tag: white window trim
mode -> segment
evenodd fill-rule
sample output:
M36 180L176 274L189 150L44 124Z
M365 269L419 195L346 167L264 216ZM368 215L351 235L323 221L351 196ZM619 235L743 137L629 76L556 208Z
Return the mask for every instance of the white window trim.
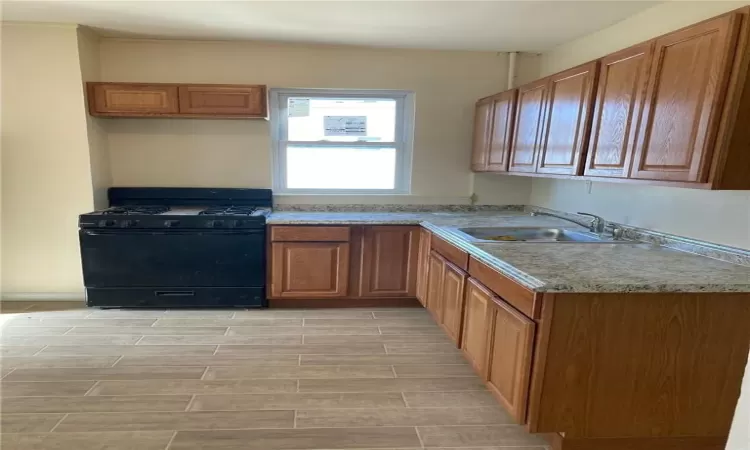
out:
M341 89L271 89L269 93L270 97L270 114L273 190L275 195L397 195L410 194L411 188L414 118L414 93L406 91ZM282 136L286 135L285 131L286 121L282 120L287 111L286 102L282 103L288 96L321 97L383 98L396 100L396 128L395 132L396 166L394 189L291 189L286 187L286 153L280 144ZM382 147L382 143L372 142L357 142L358 146ZM329 145L321 142L309 142L308 145Z

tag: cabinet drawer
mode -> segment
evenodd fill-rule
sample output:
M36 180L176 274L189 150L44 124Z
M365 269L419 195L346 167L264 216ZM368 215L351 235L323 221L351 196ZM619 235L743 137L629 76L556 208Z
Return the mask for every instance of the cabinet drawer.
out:
M283 241L292 242L296 241L315 242L348 242L350 237L350 227L330 226L273 226L271 229L271 241Z
M508 278L473 258L471 257L469 265L469 274L474 278L480 281L509 304L522 313L531 318L538 319L541 308L541 303L534 293L524 288Z
M469 257L467 253L442 239L436 235L432 235L431 242L431 249L437 252L447 260L464 270L468 270L468 263Z

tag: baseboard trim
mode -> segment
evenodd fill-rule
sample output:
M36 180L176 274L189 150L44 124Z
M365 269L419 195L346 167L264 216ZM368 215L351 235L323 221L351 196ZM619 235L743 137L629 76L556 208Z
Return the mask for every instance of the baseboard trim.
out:
M343 298L293 299L289 298L275 299L268 299L268 308L346 308L351 307L355 308L360 307L388 307L423 308L416 298L410 297L408 298Z
M78 301L85 302L85 294L82 292L64 292L42 293L14 292L3 292L0 296L0 300L7 301L36 302L45 301Z

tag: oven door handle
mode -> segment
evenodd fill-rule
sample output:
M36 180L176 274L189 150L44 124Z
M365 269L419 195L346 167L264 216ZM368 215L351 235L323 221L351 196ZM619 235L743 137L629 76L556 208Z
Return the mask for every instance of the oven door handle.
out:
M89 236L101 236L124 235L212 235L260 235L265 233L265 229L221 230L207 230L201 229L171 230L167 231L150 229L134 230L117 229L109 230L87 230L81 230L82 234Z

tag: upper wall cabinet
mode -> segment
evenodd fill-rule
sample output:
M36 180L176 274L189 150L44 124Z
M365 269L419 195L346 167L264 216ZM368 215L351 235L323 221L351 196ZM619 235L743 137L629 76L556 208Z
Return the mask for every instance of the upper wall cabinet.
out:
M482 99L477 103L475 111L475 127L472 154L472 171L489 171L498 172L507 171L518 91L514 89Z
M541 145L541 138L544 117L548 84L546 79L525 85L518 89L518 102L514 129L511 143L509 167L510 172L535 172L537 159Z
M188 114L211 115L237 115L251 117L266 117L266 91L264 86L203 85L185 85L179 87L179 96L180 112Z
M92 115L115 117L148 117L227 118L267 118L267 99L265 86L255 85L209 85L124 83L87 83L89 110Z
M474 171L488 171L487 167L492 117L492 98L488 97L478 101L475 107L474 124L472 150L471 169Z
M126 84L110 83L88 83L89 108L92 115L122 116L137 116L170 115L179 113L178 98L178 87L174 85L130 83Z
M590 115L598 67L598 62L593 62L558 74L548 78L548 91L544 129L544 134L537 169L537 173L550 173L578 175L582 166L584 151L588 144L587 140L590 123Z
M737 44L737 37L741 16L730 14L668 35L657 39L653 56L635 157L635 161L630 178L695 182L703 182L707 180L710 159L719 125L726 90Z
M634 147L637 123L644 99L643 95L654 43L647 43L624 50L608 56L600 60L600 71L587 158L584 174L593 176L628 177Z
M508 170L512 174L551 177L574 178L580 175L593 180L617 179L627 183L667 185L692 188L750 190L750 68L750 7L745 7L604 57L599 60L546 78L519 88ZM500 172L504 171L485 163L484 170ZM491 127L484 135L492 135Z
M518 91L514 89L496 95L492 97L492 127L490 135L491 136L487 161L487 167L489 171L507 171L510 152L510 148L513 128Z

